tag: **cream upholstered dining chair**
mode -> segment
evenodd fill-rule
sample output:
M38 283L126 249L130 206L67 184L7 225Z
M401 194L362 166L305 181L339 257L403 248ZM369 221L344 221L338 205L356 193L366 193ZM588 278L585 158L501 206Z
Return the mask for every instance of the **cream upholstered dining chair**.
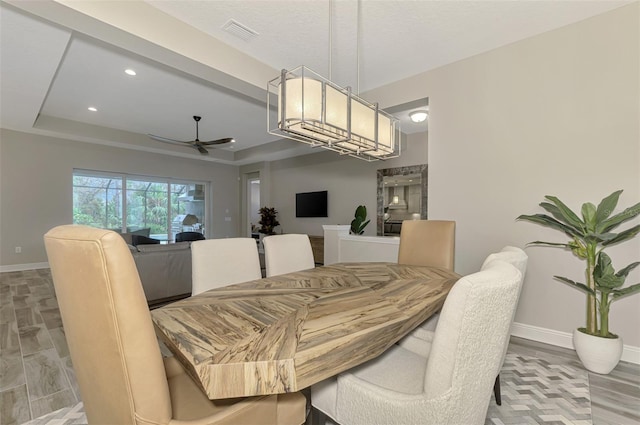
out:
M266 276L268 277L314 268L315 266L314 257L308 235L304 234L285 234L268 236L263 239L265 258Z
M197 241L191 244L192 273L192 296L208 290L233 284L262 278L259 256L255 239L251 238L227 238L223 239L213 239Z
M503 261L495 260L484 270L461 278L456 282L445 301L429 355L423 356L396 345L377 358L311 387L311 397L315 415L320 411L342 425L411 424L484 424L493 382L500 368L505 345L508 343L510 327L522 283L522 275L515 267Z
M134 424L139 425L160 424L193 425L216 424L234 425L247 423L300 425L305 419L305 398L299 393L210 401L174 357L162 358L149 311L133 258L124 240L117 234L111 231L81 226L60 226L48 231L44 239L66 337L88 422L94 424Z
M402 224L399 247L398 258L398 264L430 266L443 267L449 270L454 270L455 230L455 221L433 220L405 220Z
M438 321L438 315L434 315L399 342L401 346L424 356L428 355L430 351ZM504 261L516 267L521 273L523 280L526 272L528 257L522 249L510 246L505 246L500 252L494 253L488 256L483 263L481 270L487 269L493 261ZM494 383L494 396L497 404L501 405L500 377L498 373ZM505 346L502 364L506 355L507 346Z

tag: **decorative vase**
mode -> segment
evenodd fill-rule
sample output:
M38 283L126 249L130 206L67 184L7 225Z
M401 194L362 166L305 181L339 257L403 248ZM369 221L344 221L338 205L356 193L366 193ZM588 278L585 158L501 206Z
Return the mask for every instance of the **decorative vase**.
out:
M615 338L606 338L587 334L576 329L573 333L573 344L579 358L586 369L593 372L601 374L608 374L615 368L621 358L623 347L623 342L621 337Z

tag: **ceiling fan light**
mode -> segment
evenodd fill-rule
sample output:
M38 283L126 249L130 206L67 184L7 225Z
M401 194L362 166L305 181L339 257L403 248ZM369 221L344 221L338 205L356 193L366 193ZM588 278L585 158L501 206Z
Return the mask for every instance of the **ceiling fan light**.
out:
M416 123L420 123L425 121L427 119L428 115L428 111L424 110L418 110L410 113L409 116L412 122Z

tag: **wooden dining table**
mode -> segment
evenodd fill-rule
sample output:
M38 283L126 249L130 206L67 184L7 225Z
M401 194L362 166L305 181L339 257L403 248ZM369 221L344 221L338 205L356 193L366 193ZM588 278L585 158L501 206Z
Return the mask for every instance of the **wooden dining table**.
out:
M331 265L217 288L151 311L154 324L163 341L207 395L211 399L264 395L298 391L376 357L441 308L450 289L460 276L444 268L404 265L393 263L340 263Z

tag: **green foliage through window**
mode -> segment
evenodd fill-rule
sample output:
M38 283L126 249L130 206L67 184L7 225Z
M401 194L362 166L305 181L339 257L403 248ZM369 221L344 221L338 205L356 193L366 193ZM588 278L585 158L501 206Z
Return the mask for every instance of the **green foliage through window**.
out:
M93 173L89 171L75 171L73 178L73 223L115 230L121 232L149 228L152 235L166 235L168 239L172 239L172 221L179 215L191 213L188 202L180 199L195 187L196 183L173 182L169 180L163 181L149 181L144 178L121 175L105 175L105 173ZM204 222L204 211L196 213L201 222Z

